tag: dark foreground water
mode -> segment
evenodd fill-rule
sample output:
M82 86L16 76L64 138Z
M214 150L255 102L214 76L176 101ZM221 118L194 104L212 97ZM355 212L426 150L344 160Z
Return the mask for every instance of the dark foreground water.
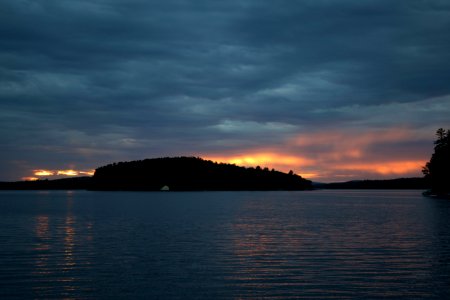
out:
M450 201L425 198L417 191L346 191L278 192L237 192L157 193L63 191L41 192L0 192L0 299L200 299L219 299L358 298L362 299L379 298L429 298L444 299L450 294Z

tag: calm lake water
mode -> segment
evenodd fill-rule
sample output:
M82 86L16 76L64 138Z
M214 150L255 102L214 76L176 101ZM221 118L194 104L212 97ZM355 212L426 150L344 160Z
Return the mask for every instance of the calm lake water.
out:
M53 191L0 191L0 299L204 299L278 299L301 298L336 299L347 298L443 299L450 295L450 201L424 198L419 191L358 191L352 190L302 192L192 192L188 193Z

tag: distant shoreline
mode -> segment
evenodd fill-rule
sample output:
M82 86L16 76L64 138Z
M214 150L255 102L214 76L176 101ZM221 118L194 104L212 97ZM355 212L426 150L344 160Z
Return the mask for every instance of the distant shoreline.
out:
M430 181L423 177L414 177L410 178L401 178L382 180L357 180L344 182L328 183L313 183L314 188L327 189L404 189L427 190L431 187Z
M106 189L102 190L96 189L92 189L91 186L93 177L75 177L71 178L48 180L26 181L4 182L0 182L0 190L85 190L89 191L93 190L98 191L159 191L159 189L140 189L130 190L124 189L122 190L118 189L110 190ZM431 187L425 178L397 178L399 179L381 180L366 180L342 182L330 183L312 183L312 189L308 189L306 190L333 189L350 189L354 190L363 189L385 190L394 189L399 189L422 190L426 191ZM200 189L196 190L190 189L180 190L178 191L289 191L289 189L266 189L262 190L254 189L240 189L216 190ZM434 197L434 195L424 194L426 196ZM178 190L171 190L172 192Z

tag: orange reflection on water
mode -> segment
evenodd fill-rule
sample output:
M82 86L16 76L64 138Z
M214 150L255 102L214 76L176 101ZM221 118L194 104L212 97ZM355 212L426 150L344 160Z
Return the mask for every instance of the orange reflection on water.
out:
M36 228L35 226L36 236L39 238L46 238L48 237L49 229L49 217L45 215L40 215L36 217Z
M65 219L64 228L64 242L65 264L65 268L72 268L75 264L73 257L74 255L75 237L76 231L75 233L75 228L76 218L72 215L73 199L73 192L68 190L67 195L67 214Z
M236 281L238 285L247 288L256 288L264 290L273 287L275 282L280 278L291 278L291 269L284 267L287 265L292 265L293 256L289 255L294 253L302 247L302 238L308 235L298 230L293 231L298 235L294 235L283 227L289 224L279 219L274 213L274 209L271 203L261 199L261 201L249 201L241 208L243 212L242 217L238 217L233 225L230 238L234 257L229 263L233 265L234 273L230 275L230 280ZM281 283L285 286L292 284L296 284L293 277L291 281ZM283 253L287 255L279 255Z
M65 220L65 225L64 229L65 233L64 240L64 246L65 262L64 267L67 268L71 268L76 265L75 264L74 257L75 235L76 234L74 226L75 224L75 219L72 215L68 215Z
M76 299L74 292L80 288L80 284L79 280L83 276L81 272L91 265L91 259L93 251L92 244L93 237L92 233L94 225L92 221L88 221L84 224L80 224L79 220L73 210L76 192L68 191L63 195L50 192L45 192L42 198L49 199L55 197L64 202L56 203L52 203L60 214L44 215L36 215L34 222L34 237L36 241L33 246L33 254L31 258L35 267L31 271L38 284L32 287L36 295L51 288L55 292L65 296L65 299ZM44 205L38 209L45 209L47 205ZM60 203L63 207L57 207ZM48 203L45 200L41 203Z
M74 270L77 266L77 258L75 254L76 238L76 217L72 215L73 199L73 192L71 191L66 192L67 198L66 202L67 208L67 214L64 221L63 231L64 235L63 240L63 244L64 250L63 255L63 261L61 266L63 273L57 280L58 282L62 282L64 291L69 294L76 290L76 278L72 275Z
M50 248L51 250L50 243L49 218L47 215L40 215L36 217L35 224L35 232L38 242L34 246L33 250L37 253L37 257L35 262L37 269L37 274L46 275L51 273L48 267L49 253Z

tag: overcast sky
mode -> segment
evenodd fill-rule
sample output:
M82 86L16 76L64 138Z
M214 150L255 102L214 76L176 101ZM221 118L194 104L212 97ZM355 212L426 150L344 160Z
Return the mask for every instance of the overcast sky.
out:
M0 0L0 180L16 180L33 175L34 170L69 170L88 171L110 162L176 155L196 156L245 165L259 165L297 173L316 181L342 181L354 179L421 176L421 167L431 156L436 128L450 128L450 1L388 0L312 0L308 1L274 0L185 1L179 0Z

